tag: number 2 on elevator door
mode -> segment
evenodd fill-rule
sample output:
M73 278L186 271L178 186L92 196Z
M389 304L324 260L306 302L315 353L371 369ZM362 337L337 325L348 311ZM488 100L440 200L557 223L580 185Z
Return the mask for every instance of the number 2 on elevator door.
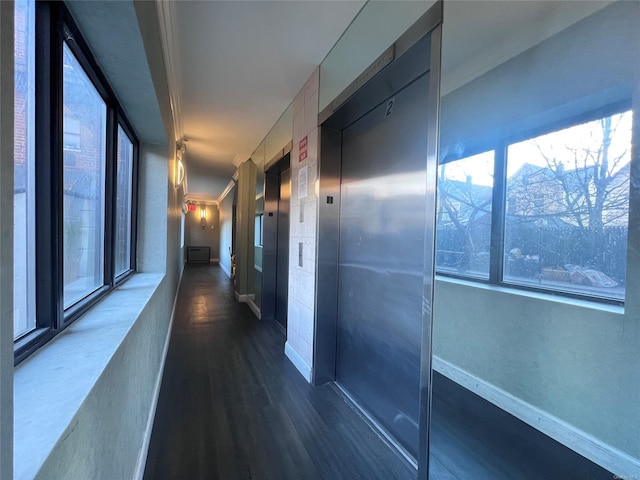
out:
M395 97L391 97L393 98L389 99L386 105L385 116L386 117L390 116L392 114L395 102Z

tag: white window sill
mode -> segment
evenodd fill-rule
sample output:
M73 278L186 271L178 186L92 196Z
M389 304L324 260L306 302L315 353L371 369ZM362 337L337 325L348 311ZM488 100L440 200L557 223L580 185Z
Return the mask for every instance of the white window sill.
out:
M463 279L438 275L436 274L436 281L446 283L461 285L469 287L487 290L530 298L538 300L551 302L589 309L602 311L617 314L624 314L624 307L619 305L614 305L570 297L559 294L545 293L499 285L489 284Z
M57 444L75 428L75 418L83 403L163 279L165 274L135 274L76 322L38 351L16 367L14 378L14 479L34 479Z

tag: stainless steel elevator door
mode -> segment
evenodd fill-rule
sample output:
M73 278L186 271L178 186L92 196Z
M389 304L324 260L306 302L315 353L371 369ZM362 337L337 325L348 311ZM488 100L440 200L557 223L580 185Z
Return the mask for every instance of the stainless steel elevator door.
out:
M338 287L338 319L336 380L409 453L417 459L418 435L423 283L424 240L426 202L427 118L428 74L425 74L347 128L342 131L342 169Z
M275 310L276 320L286 329L287 325L288 295L289 253L289 235L290 185L291 176L289 168L280 173L280 190L278 204L277 247L276 270L276 303Z

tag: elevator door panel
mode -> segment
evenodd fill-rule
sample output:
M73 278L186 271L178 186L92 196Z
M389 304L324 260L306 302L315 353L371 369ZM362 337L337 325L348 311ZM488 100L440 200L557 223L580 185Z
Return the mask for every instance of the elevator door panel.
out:
M415 459L418 442L420 362L422 318L424 241L426 199L427 115L428 74L421 77L347 128L342 131L342 166L336 379Z
M290 168L280 173L280 191L278 205L278 231L276 269L276 307L275 309L276 319L286 330L287 324L288 294L289 252L289 221L290 199Z

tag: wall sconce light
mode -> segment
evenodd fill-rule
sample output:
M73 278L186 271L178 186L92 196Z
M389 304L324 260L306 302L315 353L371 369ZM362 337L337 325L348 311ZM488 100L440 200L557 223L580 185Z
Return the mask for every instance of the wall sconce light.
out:
M201 228L204 230L206 226L206 218L207 214L206 207L201 205L200 210Z
M181 159L178 159L177 164L177 179L176 188L180 187L184 181L185 173L184 165Z
M179 188L182 184L184 180L185 176L185 169L183 160L186 152L186 147L184 143L178 142L176 145L176 155L177 159L176 163L175 180L175 188Z

